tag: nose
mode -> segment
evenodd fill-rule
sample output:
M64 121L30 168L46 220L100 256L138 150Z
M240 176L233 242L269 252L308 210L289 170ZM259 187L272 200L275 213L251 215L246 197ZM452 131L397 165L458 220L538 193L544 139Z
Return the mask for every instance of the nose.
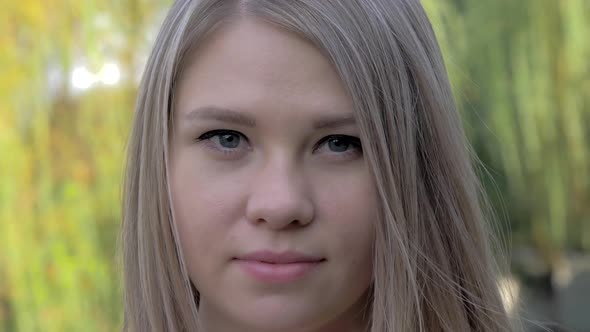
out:
M314 219L314 207L312 199L306 189L306 181L303 175L298 171L292 167L282 164L265 167L253 178L250 195L248 199L246 210L246 216L249 221L257 225L265 225L271 229L278 230L290 227L302 227L308 225Z

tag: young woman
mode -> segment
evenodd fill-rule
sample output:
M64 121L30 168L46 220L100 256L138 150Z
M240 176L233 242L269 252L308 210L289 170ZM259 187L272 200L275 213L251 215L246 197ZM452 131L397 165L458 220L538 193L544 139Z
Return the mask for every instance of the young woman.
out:
M177 0L167 15L148 62L140 89L130 142L125 187L123 233L125 288L125 331L359 332L364 331L505 331L511 330L495 282L496 276L481 202L482 191L474 171L437 42L419 0Z

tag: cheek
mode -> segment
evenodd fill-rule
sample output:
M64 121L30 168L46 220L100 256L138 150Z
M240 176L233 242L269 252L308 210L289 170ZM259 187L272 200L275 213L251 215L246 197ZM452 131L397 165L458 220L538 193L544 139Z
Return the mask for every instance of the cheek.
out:
M204 175L211 173L186 166L196 163L177 163L171 170L171 188L175 220L179 235L181 248L192 280L203 273L215 273L216 266L208 261L213 257L222 257L225 253L221 244L227 243L229 234L228 230L237 218L236 213L239 208L238 192L225 181L220 181L218 177ZM205 251L209 255L202 255Z
M324 216L321 221L326 224L326 237L335 242L335 249L339 251L338 257L346 257L351 263L360 264L367 268L372 261L372 250L375 230L378 214L377 194L368 175L354 178L346 183L341 181L329 188L324 188L319 196L320 202Z
M325 213L330 214L325 218L330 223L335 223L344 226L341 231L345 232L348 230L353 233L360 230L364 233L372 231L375 225L375 219L377 215L377 194L370 177L365 174L351 177L346 180L341 179L335 179L324 185L320 186L319 203Z
M205 163L199 161L199 155L190 149L181 150L175 161L171 165L171 185L173 204L178 227L190 232L193 232L195 236L208 237L207 231L225 227L230 220L229 216L235 212L240 199L238 196L240 192L235 185L235 181L228 180L227 174L217 172ZM196 232L196 230L205 231L205 233Z
M318 225L318 229L322 229L320 241L326 245L331 261L331 269L323 287L325 294L338 294L333 296L338 302L350 304L357 302L369 288L373 278L373 246L375 234L375 225L378 217L377 196L369 177L359 176L347 181L340 180L331 188L323 188L318 196L318 201L323 208L323 216L320 221L324 225Z

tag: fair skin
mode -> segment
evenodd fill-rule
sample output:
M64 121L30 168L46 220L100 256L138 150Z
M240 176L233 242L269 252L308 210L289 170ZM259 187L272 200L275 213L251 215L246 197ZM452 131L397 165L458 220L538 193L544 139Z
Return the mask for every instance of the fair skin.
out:
M278 332L360 332L368 317L362 317L372 276L372 248L377 210L375 187L360 145L358 125L354 121L352 102L331 63L309 43L283 30L251 18L243 18L222 26L201 43L197 52L190 55L190 64L183 72L175 93L174 131L171 137L170 173L174 215L180 237L180 244L191 280L200 293L199 313L207 332L235 331ZM263 268L263 278L244 269L245 255L261 250L273 253L296 252L318 259L313 263L304 263L304 272L296 274L282 267Z

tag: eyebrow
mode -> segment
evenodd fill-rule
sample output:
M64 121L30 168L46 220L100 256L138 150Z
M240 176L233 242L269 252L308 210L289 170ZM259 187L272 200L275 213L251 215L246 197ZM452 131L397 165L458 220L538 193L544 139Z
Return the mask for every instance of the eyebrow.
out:
M248 115L243 113L234 111L229 109L212 106L206 106L204 107L200 107L189 112L184 115L184 119L191 121L202 119L207 119L230 123L243 126L250 127L255 127L256 123L255 119Z
M183 116L185 120L193 121L201 119L207 119L239 125L252 128L256 126L256 120L251 115L225 108L213 106L203 106L190 111ZM344 126L355 125L356 121L354 115L352 114L336 115L322 115L315 119L313 126L314 129L331 129Z

